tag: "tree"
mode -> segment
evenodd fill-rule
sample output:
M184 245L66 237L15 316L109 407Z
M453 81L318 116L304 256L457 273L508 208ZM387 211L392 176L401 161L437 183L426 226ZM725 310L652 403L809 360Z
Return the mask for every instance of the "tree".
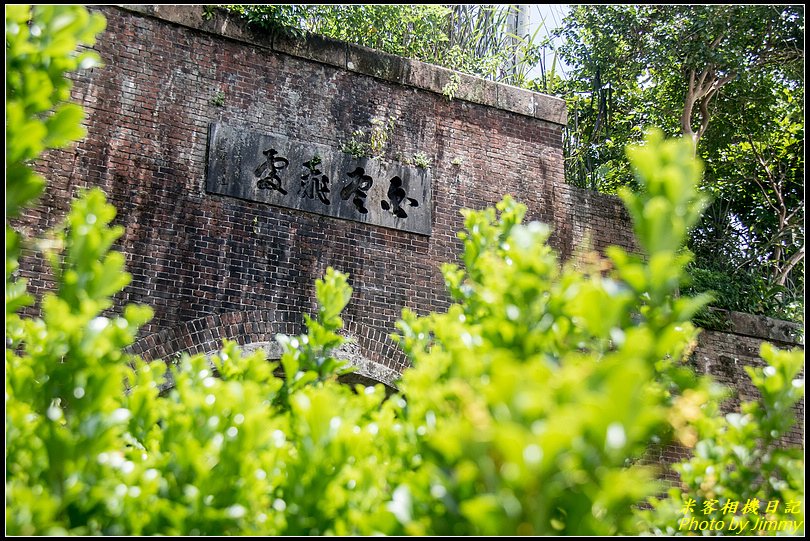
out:
M708 164L702 187L717 200L693 235L689 246L697 252L697 267L722 274L733 283L738 275L754 273L762 285L749 290L763 292L747 300L741 290L739 308L782 317L800 317L801 308L790 304L803 295L803 153L797 150L803 146L803 9L799 6L578 6L572 10L561 33L567 41L560 52L572 68L566 91L570 111L566 142L566 175L569 182L609 193L634 182L620 150L629 142L638 142L645 126L658 125L671 135L679 133L694 141L696 152Z
M803 62L803 9L798 6L577 6L571 11L563 31L570 43L561 49L565 59L576 67L575 78L583 81L600 79L603 84L632 85L645 76L654 87L663 87L665 92L653 92L664 110L678 113L681 133L694 141L696 147L707 129L711 118L712 104L724 87L736 79L744 80L762 70L779 70L793 76L797 75L796 66Z

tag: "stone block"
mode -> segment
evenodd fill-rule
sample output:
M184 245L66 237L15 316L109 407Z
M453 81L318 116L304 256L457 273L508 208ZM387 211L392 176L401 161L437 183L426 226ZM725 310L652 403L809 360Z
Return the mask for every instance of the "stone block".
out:
M276 33L273 40L273 49L280 52L345 69L346 65L347 43L313 34L301 37L280 33Z
M496 83L496 105L498 108L528 116L534 116L534 102L533 93L527 90L501 83Z
M373 49L351 44L347 44L347 59L346 66L348 70L377 78L383 80L400 84L405 84L408 79L408 72L410 68L410 62L402 57L385 53Z
M534 105L534 117L543 120L562 125L566 125L567 121L567 106L565 100L555 97L539 93L532 93Z
M358 158L324 145L300 141L287 137L263 134L213 122L209 130L209 150L206 188L208 192L369 224L426 235L431 235L431 170L368 158ZM326 231L322 241L329 237Z

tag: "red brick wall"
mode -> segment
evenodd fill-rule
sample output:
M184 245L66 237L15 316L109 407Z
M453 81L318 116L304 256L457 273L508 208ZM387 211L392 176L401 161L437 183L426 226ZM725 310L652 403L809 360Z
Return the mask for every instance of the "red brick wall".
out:
M744 367L764 367L765 363L759 356L760 346L765 340L782 349L804 348L803 330L801 326L769 318L734 312L725 312L728 328L722 331L712 330L703 330L698 339L698 346L694 352L692 362L700 373L711 375L715 380L731 389L732 393L725 405L725 411L739 411L739 403L758 399L759 395ZM794 406L793 412L797 421L790 433L783 437L782 443L786 445L804 447L804 411L805 401L802 400ZM804 369L800 376L804 378Z
M98 8L107 18L107 29L95 46L107 66L77 75L72 97L86 108L88 136L73 148L48 154L41 169L51 183L41 205L27 216L28 223L38 230L54 225L66 212L70 198L80 186L101 186L119 211L116 221L127 230L117 247L125 253L133 282L116 301L151 304L156 313L135 349L149 358L200 347L207 319L227 322L216 338L269 339L277 332L300 332L301 313L313 311L314 282L330 266L349 273L354 295L344 318L367 357L399 371L406 362L387 337L404 306L425 313L448 305L439 268L442 262L456 260L461 245L455 235L463 226L460 209L492 206L508 193L529 206L529 218L554 223L554 245L567 257L590 228L597 248L612 243L633 244L626 216L617 199L598 196L564 184L561 144L565 110L562 100L465 76L453 101L440 93L450 71L327 40L293 41L256 36L224 18L204 22L199 7L176 6L137 8L160 17L109 6ZM371 118L397 118L385 152L388 159L422 152L432 158L433 231L430 237L204 193L208 123L229 123L338 149L356 129L369 129ZM49 286L40 261L27 261L25 271L35 292ZM220 91L225 99L221 107L212 102Z

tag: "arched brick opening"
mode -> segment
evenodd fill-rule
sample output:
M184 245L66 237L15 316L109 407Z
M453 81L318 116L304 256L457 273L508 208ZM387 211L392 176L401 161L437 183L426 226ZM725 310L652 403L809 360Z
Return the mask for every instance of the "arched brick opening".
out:
M275 339L277 334L296 335L305 330L299 314L268 310L253 310L211 315L193 320L176 327L141 338L130 347L130 352L148 361L171 358L180 353L209 355L219 350L225 338L234 341L248 351L263 349L270 360L279 358L281 350ZM407 363L404 355L387 335L350 322L341 334L349 338L349 342L336 351L336 356L356 367L355 372L340 379L345 382L367 384L382 383L390 389L396 389L396 382Z

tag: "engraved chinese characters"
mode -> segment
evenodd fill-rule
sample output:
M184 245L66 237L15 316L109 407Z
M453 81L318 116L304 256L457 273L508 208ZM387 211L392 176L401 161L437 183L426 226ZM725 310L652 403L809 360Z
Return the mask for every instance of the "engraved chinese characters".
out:
M277 155L277 150L270 148L262 152L267 159L257 167L254 173L259 179L257 187L261 189L269 188L277 190L281 193L286 195L287 191L283 189L279 175L280 171L288 166L289 162L286 158Z
M329 193L328 184L329 180L327 176L320 171L317 166L320 162L320 157L314 157L302 165L308 170L301 177L301 185L298 194L313 200L316 193L319 200L326 205L330 204L327 193Z
M381 201L381 207L385 210L390 210L393 215L402 218L407 218L407 214L401 206L403 202L407 202L407 204L414 207L418 206L418 201L412 198L406 196L406 192L402 187L402 180L396 176L391 179L389 188L387 194L390 201Z
M317 156L302 164L306 171L301 177L300 187L297 193L300 196L314 199L316 195L323 204L329 205L329 178L317 167L321 162L321 158ZM279 155L275 148L269 148L262 152L268 158L256 168L254 175L258 178L257 189L275 189L286 196L287 192L281 185L281 180L278 175L280 171L289 165L289 160ZM365 200L368 196L367 192L374 182L371 176L367 175L362 167L356 167L353 172L346 173L349 180L343 187L340 192L341 199L346 200L352 198L352 202L360 213L367 214L368 210L365 206ZM390 210L393 215L399 218L407 218L407 214L402 207L403 202L415 207L419 205L418 201L406 195L401 178L395 175L390 181L390 186L387 192L388 200L381 201L381 209Z
M369 176L364 174L364 169L358 166L355 170L347 174L351 181L341 189L340 195L343 200L347 200L354 195L352 202L357 208L360 213L367 214L368 210L364 205L367 195L366 191L370 189L373 183L373 179Z
M431 185L430 170L374 159L356 158L325 145L304 142L281 136L262 134L213 122L209 128L208 167L206 178L206 192L265 203L278 206L427 235L431 234Z

